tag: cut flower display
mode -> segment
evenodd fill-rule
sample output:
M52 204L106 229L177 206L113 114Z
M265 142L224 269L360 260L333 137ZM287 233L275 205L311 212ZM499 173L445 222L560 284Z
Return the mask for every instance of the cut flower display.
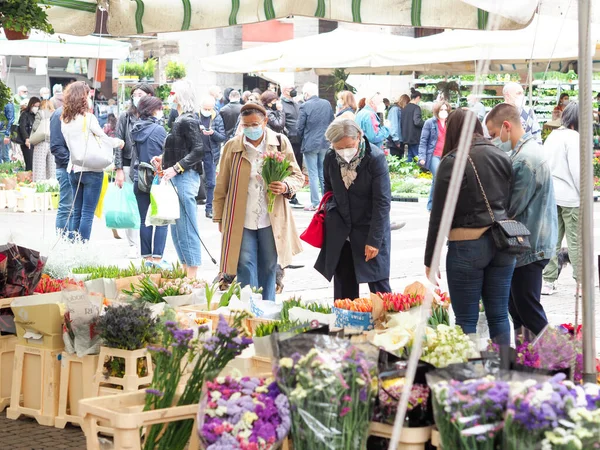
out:
M262 177L267 187L273 182L281 182L291 175L291 163L285 158L284 154L278 151L268 151L264 153L263 158ZM273 210L276 195L268 189L267 195L268 199L268 211L270 214Z
M289 404L286 396L282 394L275 382L259 378L246 377L242 378L219 378L214 382L206 382L207 390L206 397L201 405L199 413L199 434L204 443L207 450L229 449L258 450L269 450L275 448L288 434L291 424Z
M435 329L428 328L423 346L421 359L439 368L445 367L451 364L467 362L469 358L478 358L479 354L474 343L462 330L459 326L438 325Z

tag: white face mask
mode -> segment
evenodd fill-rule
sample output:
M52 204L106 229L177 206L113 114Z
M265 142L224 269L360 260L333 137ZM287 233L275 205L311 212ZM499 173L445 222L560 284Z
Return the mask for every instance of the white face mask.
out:
M205 117L210 117L212 115L212 111L211 110L201 109L200 114Z
M136 107L137 108L141 99L141 97L133 97L132 100L134 107Z
M164 114L162 110L160 110L156 112L154 116L156 119L161 120L164 116Z
M44 94L43 96L42 94L42 99L47 100L51 97L50 96L49 94Z
M39 107L33 107L32 106L31 111L33 114L37 114L38 110L39 112Z
M350 163L358 151L356 148L352 147L350 148L340 149L336 149L335 152L348 163Z
M443 120L447 119L449 112L445 110L441 110L438 115L440 119L444 119Z
M514 97L515 101L515 107L519 109L522 109L525 104L525 98L523 94L521 94Z

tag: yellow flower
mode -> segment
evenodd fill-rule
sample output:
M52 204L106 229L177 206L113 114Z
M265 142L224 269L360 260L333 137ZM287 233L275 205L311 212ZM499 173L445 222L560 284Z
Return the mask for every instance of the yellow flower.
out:
M244 423L248 426L251 426L254 422L254 421L258 420L258 415L255 413L247 411L247 412L243 414L242 419Z
M280 358L279 365L280 367L285 368L291 369L293 366L293 360L290 358L282 358L281 360Z
M356 381L357 384L361 386L364 386L365 385L365 381L361 378L357 378Z
M260 393L267 393L268 391L268 387L265 385L261 386L260 386L255 389L255 392Z

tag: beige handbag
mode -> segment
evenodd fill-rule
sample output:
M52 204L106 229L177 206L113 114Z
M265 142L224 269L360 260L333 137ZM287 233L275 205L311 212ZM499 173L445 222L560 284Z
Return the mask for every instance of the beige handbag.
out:
M31 135L29 139L32 146L34 146L40 143L49 138L50 134L50 118L45 118L43 113L42 118L38 127Z

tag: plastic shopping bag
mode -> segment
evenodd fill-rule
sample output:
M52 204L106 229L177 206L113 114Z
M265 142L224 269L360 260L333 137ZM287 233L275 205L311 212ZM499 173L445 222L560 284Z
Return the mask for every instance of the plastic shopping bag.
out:
M95 216L99 218L103 217L102 216L104 200L105 195L108 188L109 182L109 177L107 172L104 172L103 178L103 182L99 199L95 211Z
M150 193L150 207L148 211L148 215L146 220L146 224L155 225L166 225L175 222L180 216L180 208L178 195L172 183L162 181L158 182L158 177L155 177Z
M120 188L114 184L109 185L105 201L104 214L107 228L118 229L139 229L141 222L136 198L133 189L133 184L126 183Z

